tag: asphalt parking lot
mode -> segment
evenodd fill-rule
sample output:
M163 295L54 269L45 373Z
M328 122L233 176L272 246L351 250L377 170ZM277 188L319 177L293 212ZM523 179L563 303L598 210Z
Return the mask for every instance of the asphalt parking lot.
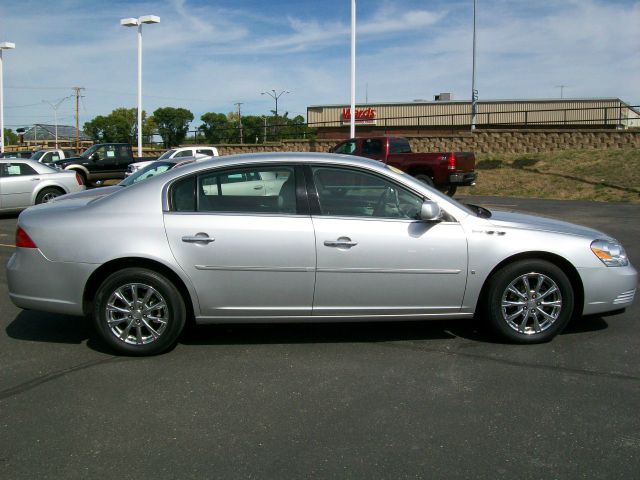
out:
M357 324L301 325L249 325L197 327L184 334L177 348L162 356L138 359L112 356L84 319L16 309L7 296L4 268L0 272L0 365L0 475L4 478L390 478L639 478L640 466L640 300L619 316L582 318L549 344L526 346L502 344L478 325L480 320ZM640 206L629 205L505 198L474 197L473 201L490 209L498 207L543 214L604 230L623 242L635 267L640 265ZM5 265L11 253L17 216L0 217L0 258Z

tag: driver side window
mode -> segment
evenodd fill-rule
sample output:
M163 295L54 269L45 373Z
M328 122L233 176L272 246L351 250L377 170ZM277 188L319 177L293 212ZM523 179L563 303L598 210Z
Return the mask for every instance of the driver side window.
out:
M419 219L423 198L376 175L355 170L330 167L312 167L313 177L319 200L321 215L336 216L380 218Z

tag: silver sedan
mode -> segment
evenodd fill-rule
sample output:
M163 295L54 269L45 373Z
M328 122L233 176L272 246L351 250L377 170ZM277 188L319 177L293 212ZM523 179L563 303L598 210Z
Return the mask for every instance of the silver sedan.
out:
M50 202L55 198L64 194L82 191L86 188L83 184L81 179L75 172L67 171L62 172L33 160L11 159L2 159L0 163L0 211L4 212L19 211L32 205Z
M555 220L464 205L379 162L331 154L276 154L232 156L190 164L97 199L80 197L33 207L22 213L18 219L16 251L6 266L11 301L23 308L78 315L91 314L96 329L110 346L124 354L144 355L162 352L174 345L188 318L200 323L408 320L475 318L487 322L507 340L522 343L544 342L559 334L572 316L615 312L632 304L638 279L621 244L603 232Z

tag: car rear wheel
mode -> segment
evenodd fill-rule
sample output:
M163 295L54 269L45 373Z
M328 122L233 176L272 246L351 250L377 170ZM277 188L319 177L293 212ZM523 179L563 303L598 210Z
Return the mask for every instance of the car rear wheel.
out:
M489 283L486 311L489 321L496 331L508 340L518 343L538 343L548 341L562 331L572 316L574 305L574 292L568 277L558 266L543 260L522 260L506 266L494 274Z
M437 187L435 185L432 178L428 174L422 173L414 175L414 178L431 187L436 188L443 193L447 195L452 197L456 193L457 187L456 185L444 185Z
M130 355L152 355L161 353L174 346L185 324L186 312L183 299L176 287L164 276L154 271L140 268L127 268L110 275L99 287L94 304L93 318L97 331L110 346L119 352Z
M50 202L57 197L63 195L65 192L57 188L52 187L48 187L43 189L37 194L35 203L37 204L46 203Z

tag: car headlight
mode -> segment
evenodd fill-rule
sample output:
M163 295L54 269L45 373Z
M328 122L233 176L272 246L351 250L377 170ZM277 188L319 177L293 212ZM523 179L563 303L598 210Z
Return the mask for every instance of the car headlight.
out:
M627 266L629 263L626 252L622 246L616 242L604 240L596 240L591 243L591 249L596 256L606 265L610 267Z

